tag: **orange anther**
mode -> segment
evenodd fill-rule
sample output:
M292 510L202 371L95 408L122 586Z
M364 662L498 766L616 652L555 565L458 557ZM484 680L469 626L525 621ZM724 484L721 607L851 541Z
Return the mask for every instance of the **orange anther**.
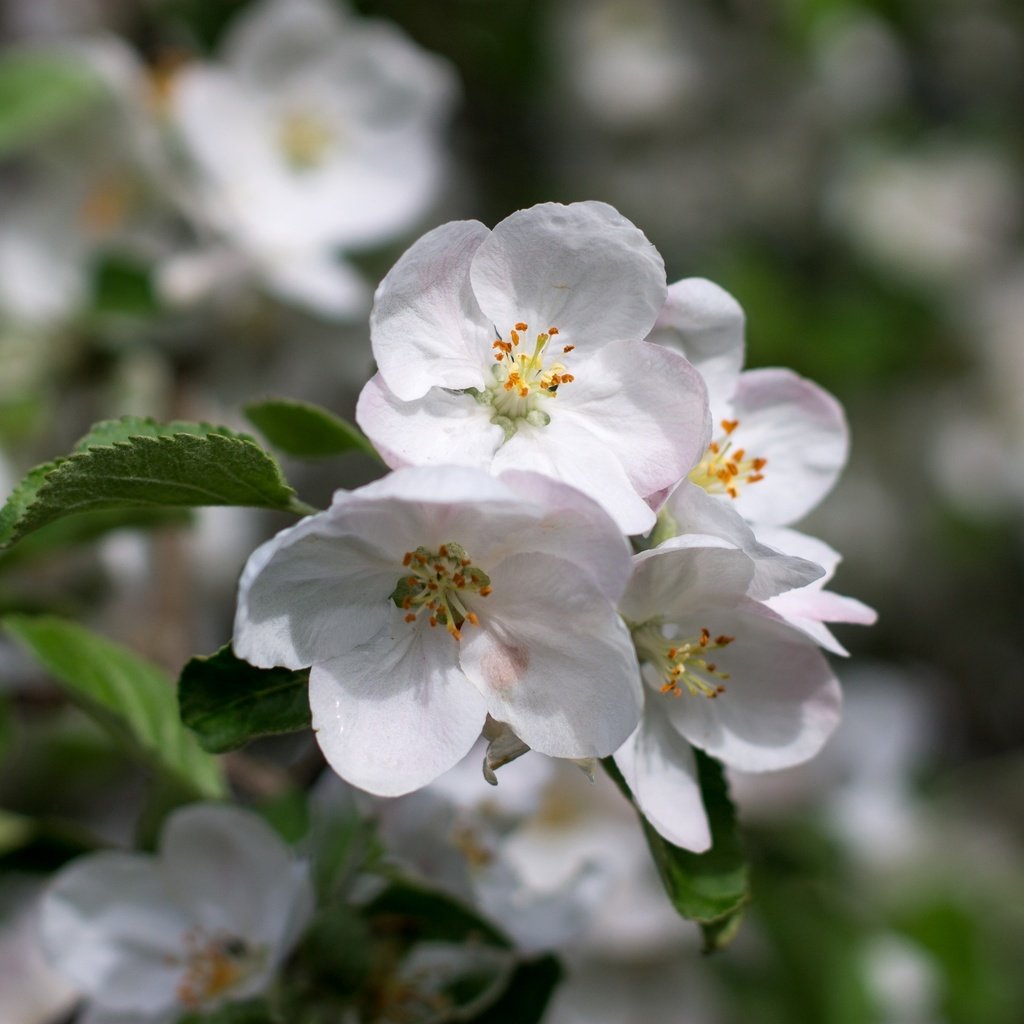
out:
M767 459L763 458L755 458L752 464L755 471L760 471L765 467L767 463Z
M568 353L574 350L575 346L571 344L563 347L563 353Z
M408 552L404 555L402 565L407 567L411 562L413 557L411 552Z
M492 588L489 586L485 586L480 589L479 593L483 597L489 596L492 592Z
M732 433L739 425L739 420L723 420L721 422L721 426L727 435Z
M404 616L405 621L408 623L414 622L417 616L413 613L409 613Z
M477 615L473 612L469 611L466 616L467 621L474 625L479 625L479 619Z
M524 322L519 321L514 325L516 330L524 332L528 329L528 325Z
M550 336L554 336L559 334L559 329L553 326L548 328L548 332L547 332Z

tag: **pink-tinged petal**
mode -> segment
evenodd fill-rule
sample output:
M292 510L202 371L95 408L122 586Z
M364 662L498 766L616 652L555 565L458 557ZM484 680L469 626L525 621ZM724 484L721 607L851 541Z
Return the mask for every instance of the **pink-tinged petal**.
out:
M675 347L698 369L706 384L714 422L728 416L730 403L743 363L745 354L744 331L745 318L742 308L732 296L719 286L703 278L687 278L669 285L666 303L647 341Z
M841 704L840 687L821 652L801 634L755 602L746 602L742 608L702 611L681 624L681 636L698 635L701 628L708 628L713 636L724 634L735 638L729 645L712 653L716 669L729 677L724 680L725 692L713 699L685 692L679 697L651 692L647 699L661 699L673 725L687 740L731 766L748 772L779 769L799 764L815 755L838 724Z
M741 485L733 507L749 521L771 525L786 525L804 516L830 491L846 461L848 450L848 430L842 408L835 398L818 386L788 370L764 369L742 373L733 399L733 418L740 422L730 438L735 449L743 448L749 458L765 458L762 481Z
M663 508L663 514L670 519L677 535L702 534L717 537L726 541L748 554L754 562L754 573L747 595L760 601L782 591L804 586L822 577L824 569L807 551L791 549L775 550L781 546L773 543L772 534L759 532L757 536L731 504L713 498L702 488L686 480L670 495Z
M473 603L480 625L463 627L460 665L484 697L491 716L507 724L532 748L550 756L572 758L605 757L620 746L636 726L642 707L641 683L633 645L627 629L590 577L569 563L556 558L539 559L528 557L504 561L491 572L492 594Z
M251 555L241 576L232 645L236 654L256 666L301 668L331 657L368 639L381 629L390 614L388 600L400 571L400 561L355 533L336 506L326 512L309 517L266 542Z
M409 401L423 397L433 387L457 389L484 387L493 329L477 305L469 281L469 267L474 255L489 233L486 227L475 220L445 224L426 234L405 252L378 287L370 320L371 344L381 375L390 390L401 400Z
M458 644L442 626L431 630L426 622L406 623L396 608L391 625L378 637L341 657L313 667L310 677L310 701L316 738L329 764L346 782L379 796L399 796L427 785L458 762L478 738L486 717L485 701L457 666Z
M791 529L766 527L758 529L758 536L779 549L808 558L813 558L824 567L824 575L813 584L779 593L764 602L769 608L830 652L846 657L849 653L823 624L833 622L873 625L877 618L877 612L857 599L822 589L832 577L841 559L839 553L821 540Z
M388 388L378 373L364 387L357 402L356 421L387 464L393 468L410 465L463 465L489 468L495 452L504 440L504 430L492 423L493 409L477 402L470 394L433 388L421 398L411 401L400 401Z
M654 525L655 516L649 505L636 492L624 468L615 456L604 448L585 425L581 426L568 417L562 417L543 427L521 422L514 436L497 450L492 465L492 471L498 473L525 468L529 468L574 487L596 501L613 519L623 533L629 535L646 533Z
M80 858L56 874L41 902L40 930L43 947L51 964L82 991L98 999L107 1009L145 1014L176 1005L176 991L181 971L175 964L183 951L183 936L192 923L174 904L153 857L116 852L104 852Z
M588 573L608 600L617 605L632 574L632 551L627 540L612 518L593 500L574 487L535 472L508 470L499 477L521 499L535 503L544 509L543 517L515 536L509 537L505 552L492 548L492 556L497 560L527 551L559 557Z
M548 203L517 212L499 223L477 252L471 267L472 288L485 315L504 337L517 321L529 324L528 341L554 325L560 332L557 342L575 344L581 353L618 340L640 340L648 333L664 303L666 292L664 265L659 253L638 228L605 203L584 202L567 205Z
M832 579L841 560L839 552L820 539L790 528L770 526L759 526L756 531L758 540L781 552L808 560L817 564L822 568L823 572L815 581L815 589L820 589Z
M708 850L711 845L710 827L702 801L693 749L670 724L655 700L648 699L641 722L636 731L615 754L615 761L633 795L635 803L653 828L671 844L699 853Z
M284 939L293 937L312 914L314 898L307 871L298 867L284 841L259 817L234 806L197 803L178 810L168 820L160 841L160 867L168 888L193 920L211 934L223 932L265 948L269 956L283 953Z
M640 624L656 619L678 621L703 608L732 607L742 600L748 589L754 570L752 560L741 551L714 537L698 535L687 535L670 539L657 547L635 555L633 577L620 605L621 614L630 622Z

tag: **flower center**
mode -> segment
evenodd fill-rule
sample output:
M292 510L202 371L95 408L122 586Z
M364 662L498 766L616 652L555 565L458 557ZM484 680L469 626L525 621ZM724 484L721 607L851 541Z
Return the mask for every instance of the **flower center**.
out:
M212 937L198 929L192 929L184 934L185 953L183 959L176 961L183 966L184 972L177 988L177 998L186 1009L194 1010L226 993L246 977L256 966L259 958L243 939L220 932Z
M575 379L562 362L556 361L545 366L545 356L552 339L559 334L558 328L553 326L537 334L532 352L520 347L525 333L529 330L528 325L522 321L515 323L507 341L499 337L492 344L496 364L493 368L494 379L480 398L493 406L492 422L503 427L507 438L514 434L520 420L525 420L535 426L547 425L550 418L543 406L546 401L555 398L560 387L570 383ZM568 354L576 346L564 345L560 354Z
M734 499L738 497L741 485L757 483L764 478L762 471L768 462L765 458L749 458L744 448L734 448L731 436L739 425L739 420L723 420L719 423L724 433L711 442L703 460L689 473L689 479L703 488L710 494L724 494Z
M400 578L391 596L396 606L406 611L405 622L413 623L421 613L426 613L431 629L442 624L456 641L461 639L461 630L465 623L479 625L478 616L465 605L465 596L471 592L486 597L492 592L488 575L474 565L460 544L449 542L434 552L422 546L404 555L403 564L409 572Z
M335 141L335 134L330 125L321 117L309 111L299 110L286 114L279 126L279 144L287 162L293 171L306 171L314 169L323 163L328 150Z
M708 660L708 655L730 645L735 638L723 634L713 638L709 629L701 628L699 636L690 638L666 637L661 622L652 621L635 628L632 635L639 656L654 667L662 681L660 692L677 698L687 691L690 695L715 698L726 690L723 683L730 678L728 673L720 671L714 662Z

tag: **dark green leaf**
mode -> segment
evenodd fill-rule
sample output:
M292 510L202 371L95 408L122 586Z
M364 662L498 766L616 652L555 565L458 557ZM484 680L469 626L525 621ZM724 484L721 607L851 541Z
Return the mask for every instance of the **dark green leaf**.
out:
M98 848L96 841L79 826L71 822L32 817L0 809L0 871L52 872L74 858Z
M184 729L178 717L173 684L163 672L140 657L74 623L50 616L8 615L2 625L30 652L84 709L115 733L128 747L160 771L189 787L197 796L218 797L225 792L215 761L201 750L193 735Z
M150 420L128 417L98 424L80 441L71 455L35 468L21 481L0 513L0 546L9 545L41 527L72 514L112 509L237 505L286 510L302 514L311 510L299 504L272 457L246 436L206 424L174 423L162 425Z
M356 450L378 458L372 445L356 427L330 412L314 404L288 399L267 399L245 405L244 412L247 417L275 447L290 455L302 458L313 458L334 456Z
M503 948L510 948L510 942L504 935L474 912L445 894L407 882L394 882L365 907L365 916L372 921L378 930L405 938L410 942L421 941L463 942L473 937Z
M197 1013L189 1013L180 1018L179 1024L283 1024L280 1018L263 998L258 998L239 1002L229 1002L212 1011Z
M537 1024L542 1019L549 1002L564 973L560 963L556 957L548 955L518 965L501 997L481 1013L471 1018L470 1024Z
M705 853L697 854L675 846L659 835L641 815L644 831L657 868L673 905L682 917L697 921L703 926L706 952L721 948L734 938L749 897L749 873L736 822L735 812L721 765L699 750L695 750L702 796L712 832L712 848ZM632 794L611 758L603 760L605 768L625 795L632 800Z
M66 53L23 51L10 51L0 61L0 155L6 155L20 147L33 143L47 132L75 118L104 95L102 81L81 61L70 60Z
M308 669L296 671L281 668L259 669L236 657L228 644L210 656L192 658L184 667L179 684L180 713L183 722L197 734L200 743L206 750L217 753L235 749L260 736L297 731L310 727L310 712L308 698Z
M335 903L321 909L310 924L299 950L298 958L307 977L307 984L340 995L354 994L364 987L373 965L373 949L370 932L363 918L343 903Z

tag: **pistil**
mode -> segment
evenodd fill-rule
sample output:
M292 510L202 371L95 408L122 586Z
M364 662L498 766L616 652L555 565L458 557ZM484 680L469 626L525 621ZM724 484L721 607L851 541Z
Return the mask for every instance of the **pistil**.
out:
M391 598L398 607L405 610L405 622L412 623L425 613L430 628L443 625L456 641L461 640L461 631L465 624L479 625L479 617L465 603L466 595L472 592L486 598L492 592L488 576L473 564L460 544L450 542L442 545L434 552L422 546L403 555L403 566L409 571L399 579Z
M703 460L689 473L689 479L712 494L724 494L733 499L737 498L743 485L757 483L765 478L762 472L768 461L761 457L750 458L744 448L734 448L732 435L739 425L740 420L723 420L719 422L724 433L711 442Z
M729 673L721 671L716 663L708 658L713 652L722 650L734 642L735 638L724 634L713 636L708 627L701 628L698 636L687 638L666 638L661 621L652 621L633 628L632 635L639 657L654 666L661 680L660 692L678 698L685 692L693 696L702 696L713 699L725 692L724 682L730 678Z

